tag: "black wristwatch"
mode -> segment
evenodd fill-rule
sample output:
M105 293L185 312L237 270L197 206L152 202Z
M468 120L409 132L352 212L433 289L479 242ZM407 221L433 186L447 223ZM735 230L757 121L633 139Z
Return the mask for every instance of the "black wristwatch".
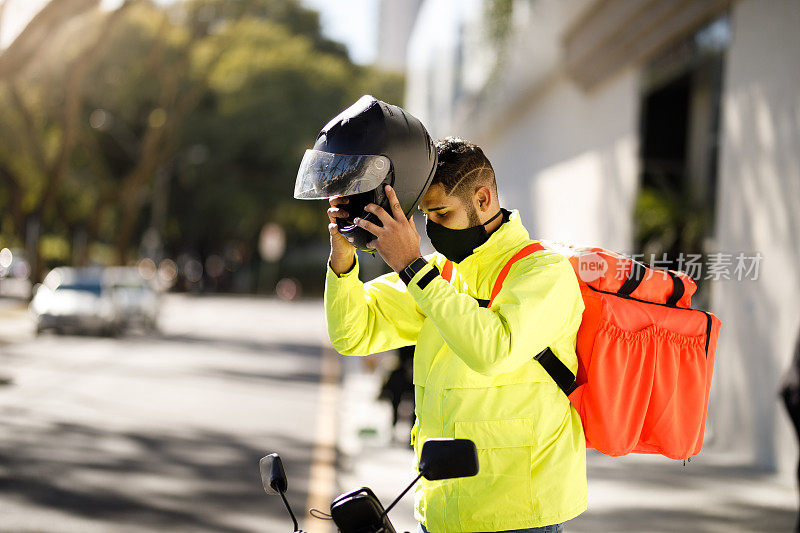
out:
M426 266L429 264L423 257L419 257L406 267L398 273L401 280L407 285L410 283L412 278Z

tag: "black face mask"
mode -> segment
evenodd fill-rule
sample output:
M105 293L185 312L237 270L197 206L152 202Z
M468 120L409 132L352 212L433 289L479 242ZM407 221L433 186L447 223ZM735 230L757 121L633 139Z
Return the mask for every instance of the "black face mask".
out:
M450 229L431 221L429 217L426 222L426 232L434 248L448 259L458 264L473 253L474 249L488 240L489 236L484 226L501 215L503 211L499 211L496 215L482 224L463 229Z

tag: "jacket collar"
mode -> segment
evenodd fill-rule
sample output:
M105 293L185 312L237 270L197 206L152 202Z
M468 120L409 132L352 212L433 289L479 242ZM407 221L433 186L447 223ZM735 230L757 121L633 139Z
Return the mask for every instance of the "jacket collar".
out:
M454 263L461 272L488 266L499 258L529 239L529 233L523 225L518 210L509 210L501 208L503 223L490 235L488 240L476 248L473 253L459 263Z

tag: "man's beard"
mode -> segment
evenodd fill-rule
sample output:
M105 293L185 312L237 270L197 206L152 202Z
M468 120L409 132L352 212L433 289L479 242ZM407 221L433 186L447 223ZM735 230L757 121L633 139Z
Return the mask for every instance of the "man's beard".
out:
M470 202L468 210L468 227L473 227L481 224L481 223L474 205Z

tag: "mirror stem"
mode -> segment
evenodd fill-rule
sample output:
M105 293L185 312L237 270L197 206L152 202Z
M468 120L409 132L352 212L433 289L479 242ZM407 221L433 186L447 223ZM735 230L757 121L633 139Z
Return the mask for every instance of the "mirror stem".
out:
M281 496L286 507L292 519L294 527L295 532L299 530L298 523L292 511L283 491L279 491L280 496Z
M421 471L420 473L406 488L385 510L382 517L386 516L388 513L396 504L414 485L423 475Z

